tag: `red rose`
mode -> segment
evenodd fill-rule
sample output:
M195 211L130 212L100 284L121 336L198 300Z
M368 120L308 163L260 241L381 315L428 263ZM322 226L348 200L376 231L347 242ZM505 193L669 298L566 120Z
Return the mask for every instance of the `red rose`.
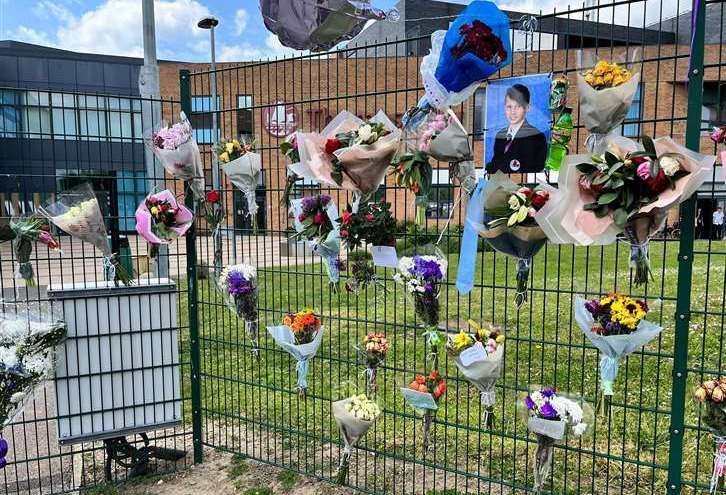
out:
M375 216L371 213L369 213L365 215L365 219L369 222L375 221L374 220Z
M342 223L345 224L349 224L351 220L353 215L348 211L344 211L342 215Z
M342 148L342 143L336 138L328 138L325 144L325 152L328 154L332 154L337 150L341 148Z
M219 191L215 190L211 190L206 193L206 201L209 203L217 203L220 199L220 195Z
M535 208L539 209L543 207L549 199L548 196L546 196L539 194L535 194L532 198L532 206Z
M532 192L530 188L525 186L521 187L520 187L517 192L525 196L530 196Z
M657 177L651 177L643 181L651 192L657 195L667 190L670 186L670 182L664 172L662 168L660 168Z
M300 214L298 217L298 221L301 222L303 222L306 218L307 217L303 214Z
M348 230L344 229L341 229L340 232L340 236L343 238L347 238L349 234Z
M316 225L321 225L323 222L323 214L319 212L315 214L313 218L313 223Z

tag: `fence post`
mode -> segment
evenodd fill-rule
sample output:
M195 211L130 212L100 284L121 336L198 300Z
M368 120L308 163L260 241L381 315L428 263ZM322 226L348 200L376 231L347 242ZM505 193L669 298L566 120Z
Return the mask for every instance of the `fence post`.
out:
M675 328L673 378L667 491L667 495L680 495L682 486L684 424L688 359L688 337L690 318L693 255L696 203L696 193L681 205L680 227L681 235L679 244L677 294ZM698 151L700 147L701 131L701 110L703 98L703 90L705 13L704 2L700 0L693 0L692 35L688 81L688 105L687 112L686 145L689 149Z
M201 369L198 310L198 291L196 241L196 222L193 222L186 235L188 316L189 330L191 377L192 430L193 438L194 463L199 463L203 461L202 433L201 396ZM180 70L179 76L181 109L187 116L191 116L191 93L190 74L188 70ZM194 211L195 201L190 188L191 182L186 182L185 187L185 205Z

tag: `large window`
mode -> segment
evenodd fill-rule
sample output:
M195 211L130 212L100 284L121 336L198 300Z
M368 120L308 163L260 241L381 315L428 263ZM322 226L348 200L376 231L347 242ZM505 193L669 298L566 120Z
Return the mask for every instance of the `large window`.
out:
M213 138L212 129L213 125L212 112L212 96L194 96L192 99L192 114L189 119L193 129L195 140L201 144L213 144ZM218 112L220 108L220 99L217 95L216 102L216 111ZM217 128L217 140L219 140L219 128Z
M19 134L26 138L61 139L95 141L140 141L143 137L141 110L141 103L137 99L37 91L5 91L0 91L0 137L15 137Z
M237 100L237 132L240 139L250 140L254 139L253 99L251 95L238 95Z
M634 96L632 103L622 125L622 135L628 137L639 137L641 133L640 128L641 130L642 106L642 86L639 85Z

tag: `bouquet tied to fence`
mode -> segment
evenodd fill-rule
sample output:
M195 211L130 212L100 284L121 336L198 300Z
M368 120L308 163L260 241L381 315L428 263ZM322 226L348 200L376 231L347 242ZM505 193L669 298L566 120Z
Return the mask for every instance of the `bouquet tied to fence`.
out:
M59 242L53 236L50 232L50 227L46 218L38 215L32 215L27 217L12 218L9 223L9 228L7 237L0 238L0 241L12 240L12 245L17 262L17 266L15 272L16 277L24 280L27 287L36 287L34 268L30 261L34 244L38 242L47 246L50 251L62 253Z
M371 254L366 251L354 251L349 254L347 259L350 276L345 283L345 291L358 295L368 287L372 285L377 286L387 292L388 290L382 280L378 278Z
M457 179L461 187L467 195L471 195L477 183L473 152L470 142L468 133L461 123L456 115L450 108L445 112L435 112L429 115L429 120L433 119L435 123L434 129L428 131L433 134L428 144L428 152L432 158L449 163L449 170L450 176Z
M204 192L204 178L202 162L198 146L194 137L191 125L184 112L180 113L180 122L170 125L163 123L157 128L153 130L150 136L145 141L146 145L151 149L164 168L172 177L186 181L191 181L190 187L196 199L202 200Z
M620 126L627 115L640 84L640 74L634 73L623 65L602 60L597 61L593 67L593 60L580 62L591 67L583 73L577 73L577 83L580 105L580 120L584 126L590 133L585 143L589 153L602 153L606 150L615 130ZM586 58L591 58L591 52L580 54ZM637 56L637 51L632 55Z
M219 161L223 164L222 169L229 179L231 183L241 191L245 197L247 204L247 214L252 219L253 230L257 229L257 216L258 206L256 200L256 192L262 167L261 156L255 152L254 143L247 143L234 139L230 141L222 141L215 151Z
M375 265L396 268L398 264L398 260L395 248L395 240L396 222L390 211L391 204L384 202L370 202L359 205L357 211L350 205L343 211L340 221L340 236L345 241L347 248L351 250L367 244L371 246L371 254Z
M314 251L323 258L325 267L330 281L331 288L336 290L339 280L340 262L339 258L340 252L340 229L337 208L331 197L327 195L315 195L292 201L291 209L294 216L294 225L297 232L296 237L307 241Z
M431 444L430 437L434 417L438 408L438 402L443 397L447 390L447 386L446 382L439 372L435 369L427 374L417 374L407 387L402 387L401 392L406 402L412 407L422 414L422 422L423 444L424 449L428 449Z
M378 368L383 365L386 356L390 348L390 344L384 333L378 332L369 332L363 339L358 349L365 359L366 365L365 375L366 377L366 392L369 397L375 397L377 390L376 378Z
M66 337L66 327L63 322L54 320L49 307L35 304L0 302L0 429L8 425L22 410L25 403L33 398L33 392L55 369L54 355L55 349ZM5 467L8 450L7 440L0 441L0 469Z
M178 202L173 193L167 189L160 192L151 192L139 205L135 213L136 225L136 231L150 244L149 259L156 261L158 257L158 247L163 244L169 244L178 238L184 236L194 221L194 213Z
M305 398L307 393L307 376L309 369L309 362L316 354L322 340L324 330L321 318L310 309L305 309L297 313L289 313L283 318L282 325L269 327L268 330L272 337L278 345L296 359L297 385L300 397Z
M354 448L372 426L381 413L379 405L365 394L358 394L332 403L332 412L340 431L344 444L343 453L336 476L337 484L344 484L348 475L351 455Z
M682 147L668 137L653 140L646 136L642 138L643 149L634 142L624 138L614 139L605 153L601 155L594 155L588 160L576 165L576 177L565 183L563 187L572 187L575 180L579 199L570 209L570 215L562 219L562 225L574 237L597 239L602 233L606 235L611 226L623 236L631 246L631 265L634 269L634 284L640 285L652 278L648 249L650 237L661 228L669 210L690 197L711 174L715 156L708 157Z
M288 208L290 207L290 200L295 184L303 178L294 171L300 167L300 156L298 146L297 131L288 136L279 146L280 152L291 162L287 165L286 182L285 187L281 199L280 204Z
M340 112L320 133L297 133L297 143L301 166L297 169L298 175L353 192L356 199L355 204L362 200L366 200L374 194L384 179L386 171L397 148L400 132L381 109L371 120L364 121L347 111Z
M518 407L523 411L527 418L528 430L536 435L537 439L534 474L534 493L541 493L552 468L553 455L555 443L563 439L569 426L575 436L581 436L587 431L589 424L585 419L585 413L582 402L555 392L554 388L544 388L540 389L534 389L518 403Z
M617 377L620 359L636 351L658 336L663 328L644 319L649 311L647 303L622 294L613 293L603 297L587 301L578 297L575 301L575 318L583 334L602 354L599 366L600 370L600 386L603 396L600 403L602 412L608 413L613 393L613 385Z
M246 333L253 345L252 352L255 356L259 356L258 303L257 271L255 265L245 262L236 264L227 266L223 269L218 281L218 286L223 295L228 307L244 320Z
M446 278L447 261L442 254L417 255L411 257L407 256L400 258L397 272L393 277L395 281L403 285L405 292L413 301L415 312L417 316L427 328L436 328L440 319L440 307L438 299L442 284Z
M497 380L501 374L504 354L504 346L505 336L501 330L489 324L479 325L472 320L468 321L472 333L462 330L457 334L449 335L446 346L447 351L458 369L466 378L473 385L479 390L481 402L484 410L484 418L483 422L486 428L492 428L494 419L495 385Z
M712 432L714 439L715 447L713 468L710 484L710 493L716 493L720 483L726 480L726 376L706 381L699 385L696 390L694 396L697 401L703 404L701 420Z
M530 187L517 185L501 172L496 172L489 181L481 180L468 205L464 232L468 229L478 232L497 252L517 258L517 286L515 301L518 308L526 302L531 260L534 256L545 244L547 237L537 221L544 213L550 197L549 189L545 186ZM460 258L459 280L462 278L463 270L471 270L470 265L474 264L476 244L462 243ZM473 272L469 271L469 276L473 276Z
M100 206L97 198L89 183L84 183L76 187L62 192L56 196L56 200L38 210L59 228L74 237L91 244L103 254L104 273L108 279L128 285L132 283L133 273L128 273L121 263L117 254L112 252L108 241L106 228Z

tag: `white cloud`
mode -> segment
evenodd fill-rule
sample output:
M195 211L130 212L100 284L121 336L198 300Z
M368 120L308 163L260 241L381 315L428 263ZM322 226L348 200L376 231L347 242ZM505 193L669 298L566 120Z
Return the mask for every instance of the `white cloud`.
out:
M12 35L12 38L16 40L33 44L48 46L54 46L47 34L48 33L41 32L25 26L19 26Z
M247 27L249 16L248 12L244 9L237 9L235 16L235 31L237 36L241 35Z

